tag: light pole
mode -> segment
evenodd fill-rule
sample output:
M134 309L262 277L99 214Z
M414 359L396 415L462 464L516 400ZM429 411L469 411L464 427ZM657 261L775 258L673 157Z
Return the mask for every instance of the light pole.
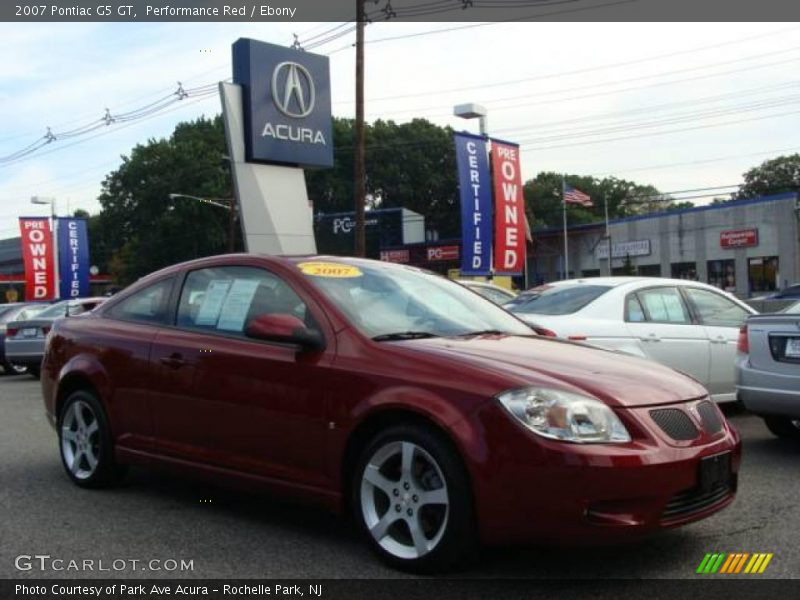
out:
M233 254L235 246L235 227L236 211L235 204L233 199L209 199L186 194L174 193L170 193L168 198L172 199L183 198L190 199L221 208L229 211L228 230L228 252Z
M481 105L473 103L467 103L454 106L453 111L454 116L456 116L467 119L479 118L479 130L481 135L485 137L488 136L487 109Z
M51 209L51 231L53 247L53 270L55 286L54 296L55 300L60 298L60 281L59 262L58 239L56 209L56 199L53 197L36 196L31 196L30 203L38 205L50 205Z

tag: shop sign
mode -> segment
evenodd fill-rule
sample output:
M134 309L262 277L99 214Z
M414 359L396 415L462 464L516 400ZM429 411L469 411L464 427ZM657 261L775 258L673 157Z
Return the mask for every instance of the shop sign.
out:
M426 257L428 261L434 261L459 260L459 245L448 245L446 246L435 246L427 248L426 253Z
M399 263L409 263L410 261L409 250L404 249L402 250L382 250L380 253L380 260L388 262Z
M720 246L723 248L753 247L758 245L758 228L748 228L746 229L728 230L720 232Z
M650 240L636 240L638 241L621 242L612 244L612 258L623 258L627 256L645 256L651 254L651 245ZM605 241L601 241L596 250L596 257L599 259L608 259L608 245Z

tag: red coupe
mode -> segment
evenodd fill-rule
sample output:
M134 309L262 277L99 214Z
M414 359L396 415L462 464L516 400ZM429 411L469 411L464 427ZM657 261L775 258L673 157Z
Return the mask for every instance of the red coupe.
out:
M480 543L618 541L705 518L733 502L740 459L740 438L698 382L658 364L622 354L538 336L514 316L455 282L409 266L349 258L225 255L173 266L142 279L84 317L58 320L49 334L41 378L47 415L58 433L61 458L71 480L83 487L111 485L129 464L160 466L353 512L375 550L394 566L416 570L443 569L465 558Z

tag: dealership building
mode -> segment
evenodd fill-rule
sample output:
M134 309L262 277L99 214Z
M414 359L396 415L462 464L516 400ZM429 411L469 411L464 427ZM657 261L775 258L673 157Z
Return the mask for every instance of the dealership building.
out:
M611 260L604 222L569 227L569 278L586 277L634 272L639 275L688 279L709 283L744 298L775 290L800 281L800 259L798 253L797 193L786 193L619 219L609 222ZM532 281L545 282L563 278L564 250L563 229L534 232L534 248L529 264Z

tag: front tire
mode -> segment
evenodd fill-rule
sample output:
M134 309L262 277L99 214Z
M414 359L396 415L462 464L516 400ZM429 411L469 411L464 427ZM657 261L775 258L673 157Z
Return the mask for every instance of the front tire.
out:
M113 452L113 441L105 412L101 404L94 394L86 390L77 390L68 396L62 407L58 422L59 446L62 463L69 477L77 486L89 488L99 488L113 486L123 474L123 470L115 463Z
M437 572L449 569L471 556L477 546L471 488L465 468L458 454L441 434L431 428L413 424L393 426L377 434L366 446L360 457L353 481L353 503L356 518L371 546L385 562L396 568L416 572Z
M776 436L783 439L787 439L800 442L800 420L786 417L780 417L771 416L767 417L763 417L767 428Z

